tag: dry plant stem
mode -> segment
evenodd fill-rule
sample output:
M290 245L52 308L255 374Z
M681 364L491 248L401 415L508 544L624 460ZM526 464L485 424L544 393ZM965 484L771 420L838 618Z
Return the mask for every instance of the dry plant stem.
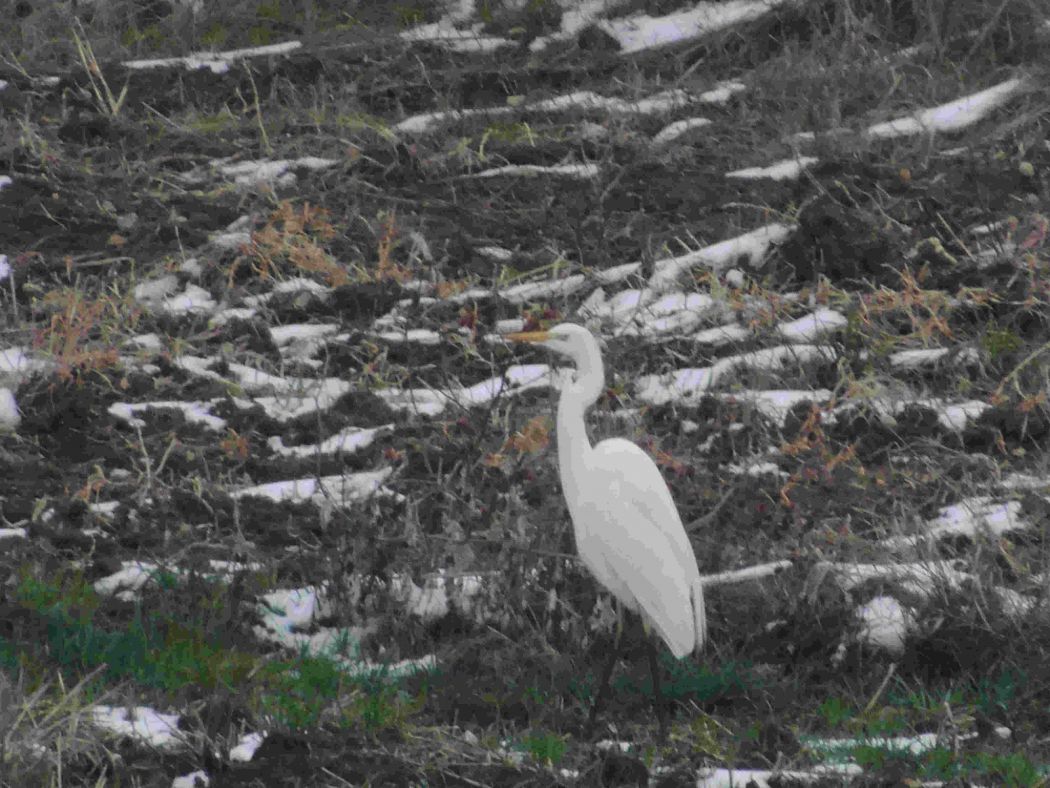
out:
M19 321L19 316L17 298L17 293L15 283L15 277L9 275L8 279L11 292L13 319L17 325Z
M973 43L962 60L963 64L967 64L985 42L992 31L996 29L999 20L1003 12L1012 0L1003 0L994 13L975 38Z
M144 461L145 470L144 470L146 482L144 488L147 493L152 490L152 467L150 458L144 442L142 431L140 426L136 425L135 428L139 441L139 445Z
M268 156L273 151L262 119L262 110L258 92L250 66L245 62L244 67L248 77L252 89L253 99L253 108L255 112L256 119L264 149Z
M126 83L118 98L114 96L100 68L90 43L79 20L75 20L75 27L71 31L81 63L87 74L100 112L113 118L119 115L127 95L128 87Z
M1042 354L1050 349L1050 342L1037 348L1011 370L1002 381L999 386L998 391L1001 392L1012 379L1016 385L1016 379L1020 372ZM1019 389L1017 393L1021 393Z
M866 714L872 710L885 690L890 680L896 671L897 663L891 663L882 681L865 708L864 713Z
M154 478L158 478L162 471L172 452L178 441L174 433L170 437L169 443L157 467L154 472Z
M730 500L733 498L737 491L734 484L709 511L702 516L692 521L684 527L686 531L688 533L703 527L714 520L714 519Z

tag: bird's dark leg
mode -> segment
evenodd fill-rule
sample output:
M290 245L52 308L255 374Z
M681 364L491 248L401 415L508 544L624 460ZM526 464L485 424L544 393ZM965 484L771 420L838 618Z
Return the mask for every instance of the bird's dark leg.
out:
M654 641L647 633L646 639L649 662L652 676L653 688L653 702L658 719L660 734L659 741L664 744L667 740L668 728L668 710L663 698L659 670L657 650Z
M592 734L597 717L608 690L612 671L619 654L622 631L622 613L619 601L616 601L617 620L612 648L610 650L609 657L603 669L599 683L598 690L591 708L585 734L588 738Z

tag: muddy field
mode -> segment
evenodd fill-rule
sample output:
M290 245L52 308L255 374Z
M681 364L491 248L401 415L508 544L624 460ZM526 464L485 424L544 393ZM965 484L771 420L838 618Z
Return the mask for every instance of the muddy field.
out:
M0 606L0 783L7 785L250 786L441 785L1043 785L1050 761L1048 571L1050 392L1050 12L1039 2L524 2L173 5L21 2L0 26ZM593 733L584 726L616 615L578 559L558 477L553 411L564 362L499 336L565 322L586 324L603 344L607 388L588 418L592 439L627 436L655 459L674 495L704 580L710 638L702 654L680 661L662 653L662 693L674 711L669 739L659 741L642 626L628 617L611 698Z

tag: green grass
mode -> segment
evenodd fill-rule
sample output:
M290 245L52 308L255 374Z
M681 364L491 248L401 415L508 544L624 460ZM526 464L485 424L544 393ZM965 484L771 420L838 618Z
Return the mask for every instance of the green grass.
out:
M520 747L531 756L537 762L546 765L555 765L561 761L567 750L567 744L566 737L549 732L533 733L526 737Z
M221 630L212 632L177 621L171 617L145 612L137 603L132 621L122 628L110 628L94 623L101 601L88 583L78 576L60 586L25 576L15 591L14 597L22 607L36 614L43 628L48 655L62 670L80 674L105 666L104 679L111 682L129 679L147 687L173 691L191 685L212 689L219 686L236 687L252 672L256 661L251 655L229 648L221 642Z
M407 719L421 709L426 693L425 687L415 698L380 673L361 678L351 678L337 662L327 658L302 655L293 660L271 662L262 669L257 691L256 702L260 713L294 730L308 730L326 721L335 723L340 729L360 729L372 733L401 727Z
M182 615L144 611L142 603L135 603L131 620L123 624L99 623L104 602L80 575L45 580L24 576L12 595L17 604L31 615L29 634L37 636L18 643L0 638L0 666L13 673L19 666L33 665L41 681L48 663L56 666L68 684L90 673L98 673L89 696L96 696L110 686L129 681L139 688L171 694L180 691L209 693L221 689L251 698L251 711L264 717L272 724L302 731L330 722L342 729L361 729L371 732L397 727L422 707L426 686L415 699L380 672L366 677L351 677L340 662L327 658L302 655L286 659L275 659L243 650L229 642L229 628ZM161 593L173 591L175 582L161 587Z

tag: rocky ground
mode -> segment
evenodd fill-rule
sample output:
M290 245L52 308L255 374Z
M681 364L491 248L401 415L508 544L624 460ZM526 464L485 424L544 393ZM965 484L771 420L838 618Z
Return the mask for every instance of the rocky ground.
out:
M11 785L537 785L1042 784L1050 757L1047 574L1050 311L1050 13L1041 3L627 2L292 3L150 6L20 2L0 25L0 468L0 605L0 782ZM704 577L711 642L696 659L661 658L674 723L668 742L658 740L641 628L629 621L611 701L592 736L584 725L615 615L576 555L558 481L552 415L563 362L500 338L500 333L578 321L602 338L609 385L590 417L592 437L627 436L651 453L672 489Z

